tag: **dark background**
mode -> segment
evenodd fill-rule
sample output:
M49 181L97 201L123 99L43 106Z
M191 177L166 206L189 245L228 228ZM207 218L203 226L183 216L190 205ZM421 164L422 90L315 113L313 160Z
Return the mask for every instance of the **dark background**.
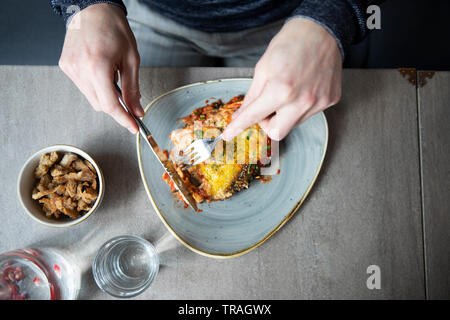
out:
M344 67L373 68L388 68L411 67L424 70L450 70L450 0L387 0L381 7L382 22L380 30L375 30L361 43L353 47ZM0 64L13 65L57 65L64 38L65 27L61 19L52 12L48 0L2 0L0 4Z

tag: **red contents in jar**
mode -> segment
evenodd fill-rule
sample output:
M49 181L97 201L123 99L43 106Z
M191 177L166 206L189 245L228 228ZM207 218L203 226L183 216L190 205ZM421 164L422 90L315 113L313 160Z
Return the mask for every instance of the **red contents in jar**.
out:
M23 300L27 297L26 296L25 294L19 294L19 288L15 283L23 279L23 273L21 268L19 267L15 267L15 268L8 266L1 272L0 273L1 278L7 286L9 293L10 298L14 300Z

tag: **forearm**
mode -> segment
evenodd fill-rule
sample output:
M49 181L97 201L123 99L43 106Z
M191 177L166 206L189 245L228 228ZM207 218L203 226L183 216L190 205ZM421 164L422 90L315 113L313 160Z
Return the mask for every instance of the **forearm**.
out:
M318 23L330 32L336 40L343 58L350 45L360 42L366 36L368 32L366 24L367 18L367 7L371 5L383 2L382 0L304 0L292 14L288 20L296 17L300 17L312 20Z
M54 12L63 18L67 25L73 15L91 5L101 3L107 3L121 7L126 13L126 8L122 0L50 0L50 4Z

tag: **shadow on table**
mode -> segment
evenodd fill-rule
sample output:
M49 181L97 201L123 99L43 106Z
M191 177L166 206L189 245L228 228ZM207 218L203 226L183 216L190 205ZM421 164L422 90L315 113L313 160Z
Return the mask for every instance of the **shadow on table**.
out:
M177 267L179 258L181 257L184 263L191 260L195 259L196 254L188 249L184 246L171 234L167 230L161 237L156 237L152 234L144 235L143 238L149 241L154 245L159 256L160 264L160 270L167 268L173 268Z

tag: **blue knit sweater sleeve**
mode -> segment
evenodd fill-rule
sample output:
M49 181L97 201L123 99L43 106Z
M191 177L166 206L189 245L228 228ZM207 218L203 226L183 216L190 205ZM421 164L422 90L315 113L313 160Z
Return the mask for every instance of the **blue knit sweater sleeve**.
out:
M126 14L126 8L124 4L121 0L50 0L50 4L54 12L63 18L67 25L73 15L91 5L99 3L106 3L115 5L119 6L124 9Z
M367 17L366 11L368 6L381 1L360 0L303 0L300 4L292 13L290 17L286 21L296 17L301 17L315 21L327 29L337 41L339 48L343 57L350 46L362 40L368 32L366 24Z

